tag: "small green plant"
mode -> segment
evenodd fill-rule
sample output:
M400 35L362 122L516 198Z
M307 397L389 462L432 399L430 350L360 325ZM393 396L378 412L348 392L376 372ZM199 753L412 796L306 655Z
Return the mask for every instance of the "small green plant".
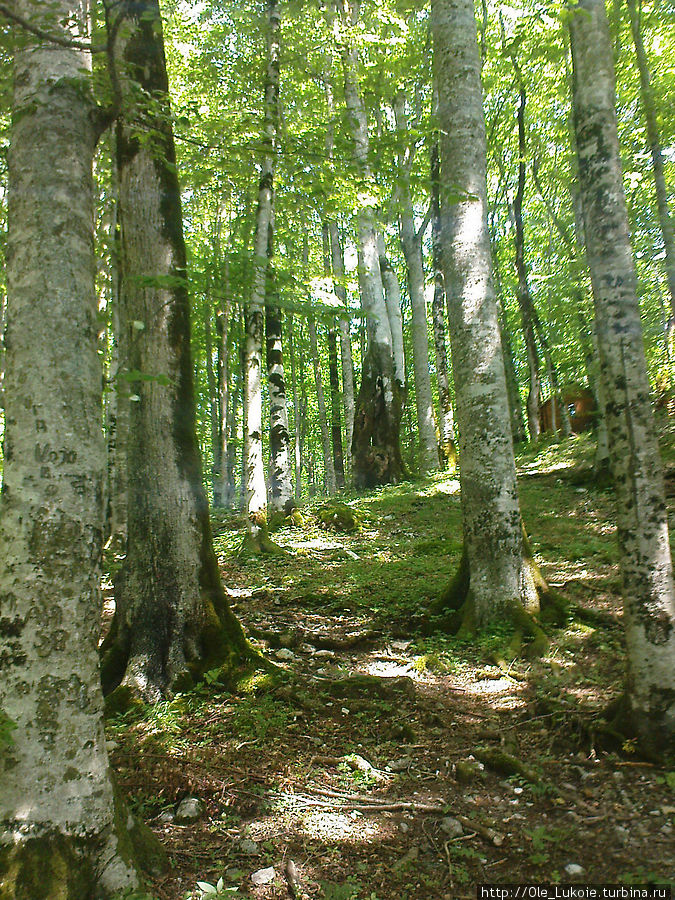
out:
M349 878L344 883L321 882L321 886L323 894L324 900L358 900L361 888L361 884L355 879Z
M0 708L0 750L4 747L14 744L13 732L17 727L16 723Z
M225 885L222 875L215 885L209 882L202 881L198 881L194 890L187 892L184 896L183 900L210 900L210 898L226 898L230 900L243 897L237 887Z

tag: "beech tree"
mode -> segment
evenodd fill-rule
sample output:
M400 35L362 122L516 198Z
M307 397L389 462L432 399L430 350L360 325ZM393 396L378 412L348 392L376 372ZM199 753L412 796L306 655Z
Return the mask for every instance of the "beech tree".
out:
M230 671L251 656L241 627L229 609L213 548L196 433L193 370L190 343L190 312L180 194L175 161L159 0L128 1L118 8L124 19L115 51L124 106L117 127L117 164L119 187L121 307L129 356L128 379L134 393L131 406L128 445L128 540L126 561L115 586L116 615L103 649L103 685L106 693L116 689L119 704L132 694L152 701L186 686L208 670Z
M592 281L602 379L605 396L610 459L617 498L617 516L623 580L624 615L627 650L627 672L625 702L621 724L638 735L647 749L658 750L671 747L675 729L675 697L671 680L675 665L675 596L662 471L651 406L623 182L616 121L612 46L603 0L581 0L569 13L574 69L574 102L576 137L587 252Z
M0 884L2 897L109 898L138 884L130 834L137 826L115 803L103 726L103 708L97 652L105 458L101 427L101 374L97 351L97 308L94 279L92 158L104 119L93 101L88 46L88 3L62 0L47 7L19 0L13 10L32 26L55 39L38 38L15 27L13 123L9 156L10 228L7 267L9 300L4 484L0 501Z
M449 625L468 631L510 614L521 628L534 636L533 649L540 651L547 643L539 622L541 596L546 594L546 586L528 550L520 513L500 333L492 277L491 250L487 224L485 127L480 76L480 62L473 0L432 0L432 24L435 72L438 86L441 165L442 246L459 432L460 474L464 545L461 566L447 593L433 606L435 611L449 618Z

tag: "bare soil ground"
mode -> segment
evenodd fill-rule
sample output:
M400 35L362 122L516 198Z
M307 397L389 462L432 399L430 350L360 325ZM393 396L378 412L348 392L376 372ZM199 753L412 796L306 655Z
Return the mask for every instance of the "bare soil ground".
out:
M350 499L360 526L349 534L320 528L310 506L304 528L283 527L274 537L288 554L239 562L235 552L242 533L242 519L222 516L216 523L223 575L236 611L254 641L282 670L276 677L254 677L232 694L208 685L148 710L143 717L109 722L114 768L135 812L148 822L169 851L172 868L149 885L149 896L163 900L208 896L238 897L343 900L451 900L474 897L476 883L668 883L675 878L675 771L639 760L630 742L608 748L595 734L601 711L620 691L623 668L620 588L610 494L576 482L573 469L590 445L582 443L564 452L554 448L521 459L521 490L526 523L545 574L576 610L566 627L553 632L549 656L539 660L519 659L505 671L491 661L510 636L502 629L466 644L439 634L422 635L426 605L446 585L462 547L457 483L447 475ZM179 824L174 817L178 803L189 795L201 800L205 811L195 823ZM604 614L590 625L586 611Z

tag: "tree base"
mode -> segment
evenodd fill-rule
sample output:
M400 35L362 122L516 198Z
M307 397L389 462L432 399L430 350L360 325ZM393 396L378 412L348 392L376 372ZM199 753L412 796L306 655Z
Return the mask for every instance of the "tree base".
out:
M540 657L546 653L551 642L541 623L562 624L567 619L568 611L565 601L549 588L532 554L529 541L523 528L523 545L525 561L537 592L539 611L529 611L516 598L499 608L500 621L509 620L514 626L515 632L506 652L506 658L494 657L497 664L503 667L519 656L524 655L530 658ZM467 554L463 551L459 566L449 586L432 606L431 612L436 618L438 628L464 639L472 638L480 628L470 587L470 568Z
M280 546L270 539L267 526L258 528L258 532L255 536L248 528L244 536L236 557L241 560L249 557L262 555L283 556L287 555L286 551Z

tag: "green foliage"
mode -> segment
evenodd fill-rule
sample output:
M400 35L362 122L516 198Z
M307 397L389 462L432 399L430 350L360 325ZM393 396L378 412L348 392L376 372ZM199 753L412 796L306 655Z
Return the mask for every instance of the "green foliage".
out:
M15 743L13 733L17 727L16 723L0 708L0 749L1 750Z

